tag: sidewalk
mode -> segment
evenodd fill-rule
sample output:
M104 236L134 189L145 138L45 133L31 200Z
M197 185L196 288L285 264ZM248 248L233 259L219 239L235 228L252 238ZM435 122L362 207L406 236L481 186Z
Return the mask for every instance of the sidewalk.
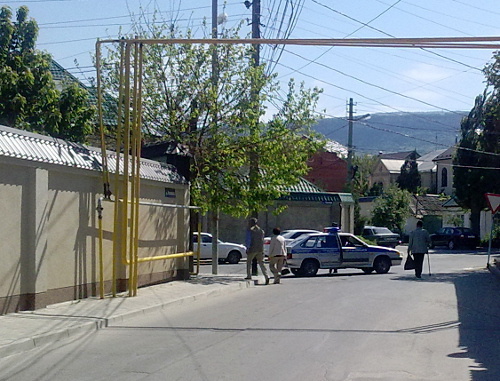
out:
M175 281L158 285L140 288L136 297L128 297L126 293L120 294L115 298L107 297L102 300L96 297L52 305L36 311L26 311L0 316L0 358L26 351L72 336L90 332L105 328L112 322L121 321L131 317L162 309L168 306L186 303L205 298L226 294L254 286L257 282L258 277L254 277L254 281L245 281L241 275L211 275L203 274L186 281Z

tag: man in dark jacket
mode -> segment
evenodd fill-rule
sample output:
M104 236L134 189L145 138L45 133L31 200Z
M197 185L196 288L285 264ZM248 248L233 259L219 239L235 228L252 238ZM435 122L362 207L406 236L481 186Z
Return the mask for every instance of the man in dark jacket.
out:
M253 259L255 258L265 278L266 285L269 284L269 278L266 269L264 265L264 232L257 224L257 219L252 217L249 221L249 228L247 232L247 277L244 279L250 280L252 275L251 272L251 267Z
M423 223L420 219L416 224L417 229L410 233L408 249L408 255L412 254L415 264L415 274L417 278L421 278L421 276L424 258L426 253L428 253L428 248L431 242L429 233L423 228Z

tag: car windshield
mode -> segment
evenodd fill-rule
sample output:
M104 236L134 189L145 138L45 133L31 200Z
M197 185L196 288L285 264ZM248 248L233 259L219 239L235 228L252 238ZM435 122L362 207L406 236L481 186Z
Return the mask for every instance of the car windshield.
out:
M388 228L382 227L375 227L374 230L375 234L392 234L392 233Z
M304 235L305 234L311 234L316 233L315 231L311 231L295 230L289 230L291 231L286 230L281 233L281 235L286 239L295 239L300 237Z
M343 247L365 247L366 245L366 243L354 236L345 236L341 235L340 237L342 244Z

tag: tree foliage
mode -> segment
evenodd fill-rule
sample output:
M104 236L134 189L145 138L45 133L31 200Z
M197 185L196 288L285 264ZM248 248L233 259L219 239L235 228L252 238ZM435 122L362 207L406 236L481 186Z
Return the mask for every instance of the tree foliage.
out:
M486 207L484 193L500 193L500 77L500 55L498 51L494 57L494 62L486 66L484 70L487 86L483 94L477 97L474 106L468 115L461 122L461 136L454 159L454 184L458 201L463 206L471 210L472 226L474 230L479 231L479 212Z
M192 156L192 202L206 210L218 210L236 216L247 215L249 211L264 209L285 191L286 187L299 181L299 177L307 172L307 159L323 145L309 129L316 119L313 113L320 93L319 89L308 89L291 81L284 100L280 102L276 113L263 122L266 111L265 106L278 91L278 86L274 76L265 75L264 66L254 67L251 57L251 47L244 45L222 45L218 47L200 44L155 44L145 48L144 61L143 98L142 102L145 137L147 141L167 140L177 142L187 146ZM183 33L169 23L163 24L157 20L144 28L137 24L132 34L146 38L166 39L191 37L191 31ZM116 46L103 61L104 81L110 90L116 90L119 76L117 70L120 60L120 47ZM258 169L255 174L257 187L250 186L251 157L258 158ZM224 30L224 37L237 39L239 29ZM216 49L217 61L211 60ZM217 75L213 75L214 61ZM210 35L208 28L205 35Z
M21 6L16 13L16 19L12 21L12 13L9 7L3 6L0 10L0 97L3 101L0 105L0 123L13 127L47 134L75 141L83 141L86 135L92 132L92 118L93 112L87 102L87 92L82 88L75 86L69 86L61 92L57 90L50 71L50 55L35 49L36 40L38 35L38 27L35 20L28 18L28 10L27 6Z
M357 194L361 197L370 195L370 177L374 167L377 160L376 156L366 154L362 156L353 156L353 166L355 169L354 177L352 183L352 190L353 194Z
M410 213L409 207L410 199L410 195L408 191L400 189L396 185L391 185L376 200L372 214L372 223L377 226L385 226L392 230L402 232L407 218Z
M400 189L408 190L411 193L415 194L418 190L421 185L421 177L418 169L417 156L417 152L413 151L405 161L401 168L400 173L396 181Z

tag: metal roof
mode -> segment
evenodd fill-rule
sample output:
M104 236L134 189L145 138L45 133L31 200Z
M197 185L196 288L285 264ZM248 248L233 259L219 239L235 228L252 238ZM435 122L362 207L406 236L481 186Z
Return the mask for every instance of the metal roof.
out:
M290 201L306 201L327 203L350 202L354 202L351 194L347 193L337 193L325 192L320 188L303 178L300 178L299 183L286 189L288 193L280 197L279 200Z
M36 162L51 164L96 171L102 171L102 157L101 150L80 144L67 142L63 140L37 134L0 125L0 156L16 158ZM176 168L170 165L161 163L146 159L141 159L140 178L169 183L187 183L184 177L177 173ZM107 151L108 171L115 174L117 157L115 152ZM124 158L120 155L120 170L123 171Z
M286 190L287 192L308 193L324 193L324 191L323 190L312 183L303 178L300 178L300 180L297 184L287 187Z
M404 165L405 161L406 160L388 159L380 159L381 162L390 173L399 173L401 170L402 165Z
M339 195L335 193L317 193L295 192L291 192L290 194L284 195L279 198L279 200L294 201L307 201L327 203L340 202L342 201Z

